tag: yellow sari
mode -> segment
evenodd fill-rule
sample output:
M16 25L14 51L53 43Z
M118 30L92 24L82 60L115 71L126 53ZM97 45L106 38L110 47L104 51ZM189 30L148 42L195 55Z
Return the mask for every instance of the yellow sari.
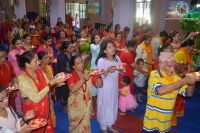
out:
M149 45L145 44L144 40L141 44L143 46L144 50L148 55L148 62L146 63L152 63L153 60L152 47L149 43ZM153 70L151 69L153 69L151 64L147 64L147 68L149 72Z
M56 118L54 109L53 105L53 101L50 97L50 113L52 120L53 126L55 129L56 125ZM44 72L49 80L53 79L54 75L53 74L53 70L51 66L49 65L47 65L44 70Z

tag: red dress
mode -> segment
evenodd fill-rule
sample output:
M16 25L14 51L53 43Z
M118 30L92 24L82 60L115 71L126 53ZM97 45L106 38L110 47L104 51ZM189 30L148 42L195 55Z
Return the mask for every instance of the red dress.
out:
M133 72L134 68L130 65L133 64L135 59L134 54L128 51L129 52L123 51L121 52L120 52L119 56L124 67L126 71L124 75L119 75L119 88L121 89L123 86L121 82L122 81L122 77L125 76L129 76L131 80L130 88L132 95L133 93Z
M25 101L23 105L23 114L25 114L28 110L33 109L35 110L36 114L35 118L41 118L48 119L48 124L44 127L33 131L32 133L54 133L54 130L51 116L49 110L49 98L47 94L39 103L35 103L30 100ZM38 91L40 91L44 88L46 87L47 83L44 76L41 68L39 68L36 72L36 73L38 80L38 84L35 80L26 70L25 72L29 78L30 77L33 80L38 89Z
M13 67L12 66L9 62L5 61L4 63L0 65L0 77L4 77L2 78L0 78L0 84L5 88L7 88L9 85L9 83L13 77L16 77L14 71Z

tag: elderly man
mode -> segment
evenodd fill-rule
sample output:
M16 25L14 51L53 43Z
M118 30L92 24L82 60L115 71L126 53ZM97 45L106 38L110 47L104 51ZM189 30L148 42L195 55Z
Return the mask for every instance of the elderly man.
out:
M171 129L171 122L173 114L174 107L177 95L180 94L183 96L192 96L193 92L193 88L192 86L198 79L194 76L186 76L186 77L182 79L180 78L176 75L174 73L175 60L173 54L171 53L166 52L162 52L160 55L159 60L159 69L151 72L149 80L148 95L148 99L146 107L146 110L144 118L144 122L143 133L169 133Z

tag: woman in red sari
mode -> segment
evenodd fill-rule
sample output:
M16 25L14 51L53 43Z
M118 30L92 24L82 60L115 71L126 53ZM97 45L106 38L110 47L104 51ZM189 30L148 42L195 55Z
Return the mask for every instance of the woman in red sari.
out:
M34 133L54 133L54 131L51 116L50 118L49 105L49 99L48 94L50 90L51 87L57 84L60 84L66 80L67 79L62 78L63 74L63 73L60 74L50 81L48 80L41 67L39 67L39 63L37 55L32 51L27 51L22 54L23 55L18 55L17 57L19 61L19 66L25 71L19 76L18 77L18 81L21 94L24 99L23 104L23 114L25 114L28 110L33 109L35 110L36 116L35 118L40 118L47 119L48 121L47 125L45 127L35 130Z
M135 51L136 47L136 43L133 41L128 41L128 42L125 48L122 52L119 53L119 56L123 65L125 69L126 70L124 75L120 75L119 78L119 88L120 90L123 86L121 82L122 81L122 77L124 76L126 76L130 77L131 81L130 88L131 88L131 92L133 95L133 70L135 66L134 60L135 62L135 56L133 52Z
M115 34L115 40L114 44L117 51L119 53L124 50L124 49L126 45L124 41L122 41L122 33L120 32L116 33Z

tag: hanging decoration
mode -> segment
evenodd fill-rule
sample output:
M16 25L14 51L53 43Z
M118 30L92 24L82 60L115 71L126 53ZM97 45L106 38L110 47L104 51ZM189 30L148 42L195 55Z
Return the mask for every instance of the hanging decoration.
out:
M181 1L176 4L176 8L175 9L177 14L180 15L184 15L188 13L189 9L189 8L188 4L184 1Z

